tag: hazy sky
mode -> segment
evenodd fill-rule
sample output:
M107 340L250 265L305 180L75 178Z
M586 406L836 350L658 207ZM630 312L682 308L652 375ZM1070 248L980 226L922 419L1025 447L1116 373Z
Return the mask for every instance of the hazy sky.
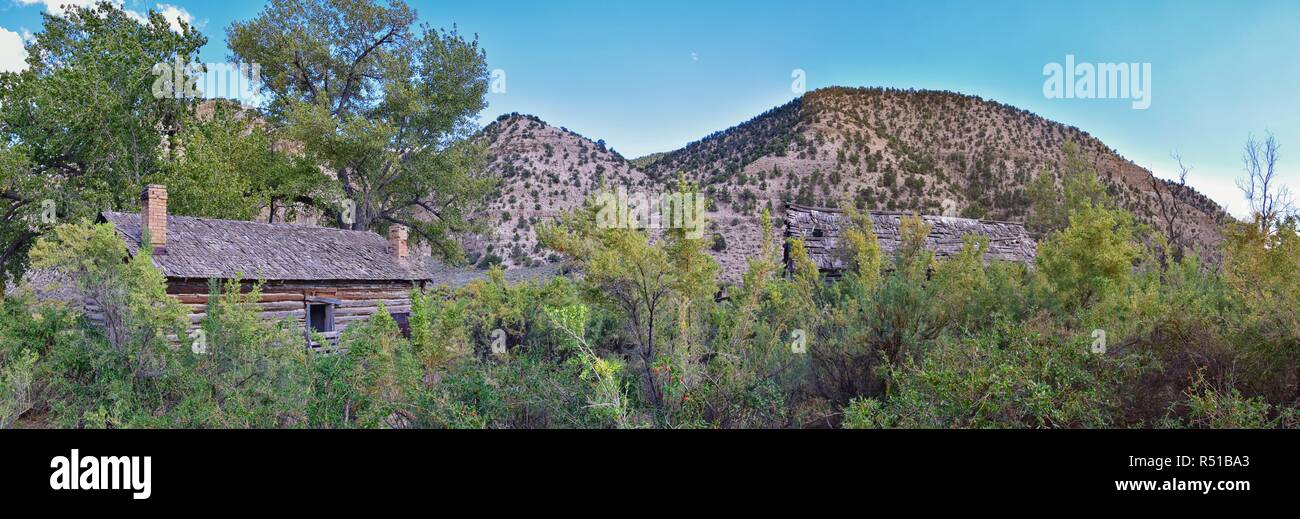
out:
M1241 174L1240 149L1249 132L1273 131L1281 142L1284 182L1300 187L1300 1L989 2L974 0L946 2L715 1L459 2L411 2L425 22L479 35L491 68L505 71L506 93L490 94L484 123L505 112L530 113L608 144L628 157L673 149L793 99L791 71L804 70L809 89L827 86L886 86L951 90L1000 101L1088 131L1139 164L1167 177L1174 171L1169 154L1177 150L1193 168L1189 183L1239 215L1244 205L1232 181ZM1137 111L1124 99L1050 99L1044 96L1044 65L1065 62L1066 54L1086 63L1151 63L1151 108ZM178 0L161 3L126 0L125 7L142 13L153 7L192 21L210 38L202 57L209 62L226 62L225 29L233 20L255 17L263 2L236 0L209 2ZM20 65L22 36L40 30L40 12L69 0L0 0L0 70Z

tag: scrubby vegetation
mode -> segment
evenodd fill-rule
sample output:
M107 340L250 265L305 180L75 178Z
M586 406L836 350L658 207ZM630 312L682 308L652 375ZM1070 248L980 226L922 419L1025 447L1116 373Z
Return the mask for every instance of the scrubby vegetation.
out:
M993 427L1298 427L1300 418L1300 222L1269 191L1273 165L1247 162L1254 222L1227 221L1203 251L1191 235L1217 226L1218 207L1181 184L1151 182L1154 195L1093 168L1112 153L1088 135L1003 105L950 93L869 89L818 91L677 151L643 161L645 175L611 149L527 116L508 115L469 140L487 88L487 60L476 40L414 24L415 12L401 2L276 2L256 18L229 28L233 56L266 64L269 104L255 113L218 105L200 118L196 100L156 96L150 88L153 64L196 59L206 39L186 25L176 32L157 11L142 23L109 1L47 18L28 49L30 69L0 74L0 427L616 428ZM170 295L146 245L132 258L112 227L89 224L101 210L136 211L139 189L153 181L173 186L172 214L277 221L309 213L328 225L382 232L392 223L412 226L417 246L488 271L486 278L458 287L421 288L412 294L408 334L386 312L345 329L333 354L307 351L297 322L260 320L257 285L212 281L206 310L196 324ZM904 220L900 248L884 255L861 208L958 212L973 217L1021 218L1042 234L1035 265L984 262L985 242L971 237L961 254L941 261L922 246L927 230L919 217ZM601 186L657 186L677 176L679 191L703 191L722 217L701 237L598 226L593 205L564 212ZM832 280L819 271L800 242L773 243L772 201L832 204L844 194L843 254L851 268ZM511 284L499 266L532 264L565 261L578 275ZM466 255L458 240L493 223L500 236ZM1247 145L1247 157L1276 157L1272 137ZM32 269L56 276L57 293L42 292L49 276L23 282ZM744 267L723 269L716 257L747 258ZM727 231L761 226L760 241ZM516 151L505 144L537 140L545 145ZM78 300L94 299L93 318Z
M881 253L868 219L848 204L844 251L852 268L835 281L822 276L797 240L789 244L794 270L783 276L777 244L767 241L738 284L719 288L709 237L694 240L675 230L654 241L639 230L598 228L595 207L587 206L539 230L546 247L564 253L583 276L512 284L494 267L487 278L458 288L414 292L409 337L386 315L345 330L341 354L325 355L305 351L290 322L263 322L244 303L257 296L215 282L202 329L205 350L180 345L180 317L144 253L125 264L122 246L107 226L64 225L34 246L32 264L74 275L104 303L116 327L94 328L73 308L15 293L0 302L0 423L74 427L594 427L598 428L819 427L1295 427L1300 424L1300 322L1294 309L1300 301L1300 241L1295 220L1229 224L1222 267L1210 268L1193 255L1162 265L1154 258L1155 233L1087 187L1095 178L1075 179L1091 197L1063 190L1054 199L1066 225L1043 239L1036 266L982 261L986 243L971 237L960 255L939 262L921 244L927 230L919 219L906 219L901 247L892 258ZM503 337L505 351L491 347Z

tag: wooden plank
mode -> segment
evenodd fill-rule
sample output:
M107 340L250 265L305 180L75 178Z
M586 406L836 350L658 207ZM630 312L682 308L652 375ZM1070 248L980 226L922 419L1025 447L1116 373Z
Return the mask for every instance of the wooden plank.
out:
M279 320L285 318L304 318L306 314L305 310L295 310L291 311L263 312L259 314L259 317L265 320Z
M304 304L300 302L286 301L288 302L260 303L245 304L240 306L251 308L260 312L273 311L295 310L304 308ZM205 304L188 304L182 305L189 309L191 313L206 312L209 305Z
M305 305L303 302L287 301L285 302L261 303L257 304L259 308L264 311L291 310L305 309Z
M378 307L361 307L357 308L339 308L336 312L336 316L368 315L372 315L378 311ZM384 309L390 313L399 313L410 312L410 306L394 306L392 307L387 307Z
M263 294L257 303L267 303L297 301L303 301L304 297L301 293L282 293L278 294ZM207 294L180 294L175 296L181 303L188 304L206 304L210 298Z
M346 301L338 305L341 308L364 307L377 307L381 302L386 306L409 306L410 304L409 298L403 298L401 299L370 300Z
M385 300L409 298L410 291L388 291L384 292L341 292L336 298L346 301L365 300Z
M271 302L294 301L303 301L304 297L302 293L293 292L295 293L264 293L259 302Z

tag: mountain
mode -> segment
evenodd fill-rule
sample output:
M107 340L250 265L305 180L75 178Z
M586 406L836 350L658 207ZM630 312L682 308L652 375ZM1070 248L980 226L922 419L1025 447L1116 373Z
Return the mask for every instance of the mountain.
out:
M536 224L563 211L579 207L587 197L594 194L602 182L612 186L627 186L631 189L647 187L645 174L601 141L595 142L569 130L552 126L531 115L507 114L486 126L476 139L488 149L488 172L501 178L501 186L482 214L491 224L491 235L467 237L463 240L471 260L485 266L489 257L500 260L505 267L536 266L547 263L550 253L537 245Z
M1192 189L1158 179L1085 132L1000 103L951 92L865 88L823 88L674 151L642 157L633 162L568 130L553 127L532 116L506 115L482 131L493 159L489 169L503 178L502 194L489 210L499 211L495 237L487 240L499 251L517 244L525 252L507 265L544 261L545 251L536 248L531 223L577 205L604 179L610 184L650 190L671 184L679 174L698 182L712 200L709 232L721 235L726 248L715 253L729 279L735 279L760 243L759 215L764 207L772 209L779 241L779 224L786 202L833 207L844 196L869 209L903 210L997 220L1023 221L1029 211L1028 185L1041 171L1055 169L1064 160L1063 144L1075 141L1118 203L1158 229L1165 229L1155 189L1178 202L1174 223L1209 258L1221 239L1216 228L1226 215L1217 204Z

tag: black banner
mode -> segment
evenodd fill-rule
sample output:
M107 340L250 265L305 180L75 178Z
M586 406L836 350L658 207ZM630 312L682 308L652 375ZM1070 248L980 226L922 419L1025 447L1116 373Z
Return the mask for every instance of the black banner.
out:
M576 492L613 498L649 485L702 493L723 484L741 491L733 500L781 498L789 506L801 499L900 499L908 495L944 497L930 505L960 505L961 498L1066 499L1074 506L1142 503L1199 506L1286 500L1296 489L1294 433L1283 431L635 431L126 431L14 430L0 434L6 452L2 491L26 502L130 510L162 510L171 505L219 500L223 505L277 501L301 509L404 500L499 498L505 490L512 496L551 499Z

